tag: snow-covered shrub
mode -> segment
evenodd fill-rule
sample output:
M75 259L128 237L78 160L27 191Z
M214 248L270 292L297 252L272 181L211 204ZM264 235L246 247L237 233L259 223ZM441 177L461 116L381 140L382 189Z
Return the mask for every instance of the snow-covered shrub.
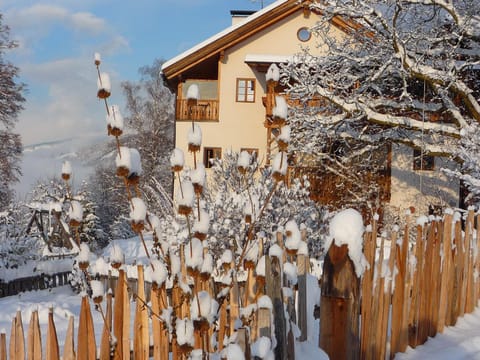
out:
M223 159L214 161L212 177L216 180L212 182L205 202L211 219L215 219L209 232L210 245L214 248L216 253L222 253L224 249L241 247L245 237L248 226L244 214L259 213L259 208L265 201L274 184L271 168L258 169L258 165L254 160L249 168L249 173L246 177L240 173L237 168L239 153L227 152ZM325 208L310 199L308 187L309 183L306 179L292 179L289 186L278 186L265 209L263 216L259 218L255 228L255 232L263 232L266 237L273 235L281 226L285 226L289 221L294 220L301 228L306 230L306 236L312 255L320 255L323 248L323 237L326 233L325 222L328 213Z

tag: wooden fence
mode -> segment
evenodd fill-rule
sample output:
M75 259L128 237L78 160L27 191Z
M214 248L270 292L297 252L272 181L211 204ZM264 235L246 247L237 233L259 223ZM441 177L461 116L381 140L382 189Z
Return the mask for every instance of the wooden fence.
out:
M53 317L51 313L45 344L42 348L37 315L33 312L25 341L20 313L13 319L8 350L5 333L0 338L0 359L40 359L43 354L48 359L58 359L63 352L63 359L148 359L185 359L195 351L204 359L208 353L226 351L233 346L239 346L247 359L254 357L252 344L261 338L276 339L277 346L273 351L276 359L294 359L295 341L291 326L285 326L289 322L296 323L300 329L299 341L307 341L307 321L314 315L306 312L308 261L306 256L284 251L282 255L265 256L265 276L256 273L255 264L245 264L246 278L239 282L234 276L229 283L214 281L211 275L183 268L182 275L177 277L169 290L164 284L145 287L143 266L138 266L138 281L135 292L123 271L119 271L119 278L115 282L115 297L111 292L104 299L83 297L75 347L73 317L70 322L63 349L59 349ZM374 220L364 236L364 254L370 266L358 279L346 248L331 245L325 260L322 289L319 344L334 359L385 359L405 350L408 345L415 347L450 325L454 325L458 317L473 311L480 294L480 283L477 275L480 264L478 246L480 241L478 216L469 211L464 222L452 214L412 226L410 218L403 229L396 229L387 236L377 236L377 224ZM194 295L204 291L219 302L215 321L202 316L194 318L195 307L201 305ZM102 309L105 321L101 339L97 344L91 312L91 301ZM286 272L287 263L296 265L298 277L296 284L289 282ZM229 274L234 267L233 263L224 265L225 274ZM183 284L187 277L194 278L188 290ZM193 334L191 340L184 333L191 326ZM278 245L284 246L284 237L279 233ZM135 309L131 318L130 306Z
M22 292L35 290L39 290L46 289L54 287L61 286L68 284L68 280L71 273L71 271L54 274L43 274L35 276L20 278L7 282L0 281L0 298L8 296L16 295Z

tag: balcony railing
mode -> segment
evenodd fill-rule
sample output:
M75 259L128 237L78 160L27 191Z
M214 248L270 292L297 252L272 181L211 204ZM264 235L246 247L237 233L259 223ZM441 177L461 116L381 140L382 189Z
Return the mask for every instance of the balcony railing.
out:
M176 106L176 120L191 120L193 119L199 121L218 121L218 110L219 102L217 99L205 100L199 100L196 106L191 107L187 106L187 99L177 99Z

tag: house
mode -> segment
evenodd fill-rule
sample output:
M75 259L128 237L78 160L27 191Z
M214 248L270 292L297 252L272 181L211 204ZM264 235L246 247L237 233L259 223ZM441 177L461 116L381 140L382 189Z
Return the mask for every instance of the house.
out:
M309 29L315 25L318 16L307 8L310 1L278 0L258 12L232 11L232 26L164 63L162 69L163 75L168 85L176 95L176 146L187 152L187 134L192 118L202 127L203 138L199 161L203 162L206 168L210 167L212 158L220 158L228 150L255 152L263 164L268 164L271 152L270 140L272 136L272 130L266 122L266 104L267 86L265 76L268 67L273 63L284 63L305 46L321 54L327 47L318 47ZM440 164L424 161L414 162L411 148L395 145L385 150L382 159L382 171L378 182L382 190L382 202L387 203L399 211L412 205L427 210L429 205L442 206L456 206L458 202L458 184L452 184L439 173ZM346 36L354 24L339 18L333 18L330 32L332 37ZM334 192L321 178L314 182L313 195L320 201L327 201ZM191 84L197 84L200 96L195 108L188 106L187 91Z

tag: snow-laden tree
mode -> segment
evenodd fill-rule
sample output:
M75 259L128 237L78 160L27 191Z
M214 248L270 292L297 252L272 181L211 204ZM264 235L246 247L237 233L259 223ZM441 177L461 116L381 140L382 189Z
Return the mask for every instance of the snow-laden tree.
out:
M17 44L9 38L9 28L3 24L2 17L0 13L0 208L4 208L8 205L12 198L13 192L11 185L16 182L21 174L20 161L22 150L21 138L19 134L14 133L14 128L17 121L18 114L23 109L22 105L25 100L22 94L25 86L17 80L19 69L10 62L4 59L7 51L16 48Z
M138 150L141 156L143 175L141 188L152 212L162 216L171 213L171 204L167 199L171 198L172 188L172 174L170 170L169 158L174 142L174 98L171 92L164 84L160 73L162 61L157 58L152 65L141 67L139 71L141 77L139 82L123 82L122 86L126 99L127 116L125 116L127 128L133 130L133 134L127 132L122 138L122 143Z
M293 179L289 187L283 183L274 188L274 184L271 167L260 169L254 157L250 160L250 164L243 171L239 171L239 153L227 152L222 160L217 160L213 163L211 178L205 200L205 205L212 220L209 236L211 247L216 249L220 254L226 249L242 247L251 223L255 223L254 234L261 233L268 239L284 227L288 221L294 220L305 230L310 252L314 257L322 254L326 219L328 213L324 207L309 198L308 179Z
M326 51L321 56L315 55L316 49L307 49L283 68L283 81L292 85L288 91L291 98L306 106L295 106L289 119L292 130L292 144L297 152L318 154L324 170L346 178L359 177L359 181L368 181L353 164L365 164L378 147L387 145L392 142L402 143L432 155L451 155L459 147L463 129L480 120L480 8L478 0L447 1L439 0L383 0L360 1L330 0L311 2L311 9L319 14L320 21L312 31ZM340 22L346 26L343 36L334 38L331 31Z
M29 210L23 202L12 202L9 207L0 213L0 274L2 268L8 268L17 267L25 263L29 260L33 260L38 259L44 246L44 242L40 238L26 234L26 229L31 216Z
M112 163L107 165L98 165L95 169L94 173L89 177L89 199L95 208L95 214L98 218L98 228L105 236L105 240L110 239L128 238L134 235L128 220L128 200L124 185L116 174Z

